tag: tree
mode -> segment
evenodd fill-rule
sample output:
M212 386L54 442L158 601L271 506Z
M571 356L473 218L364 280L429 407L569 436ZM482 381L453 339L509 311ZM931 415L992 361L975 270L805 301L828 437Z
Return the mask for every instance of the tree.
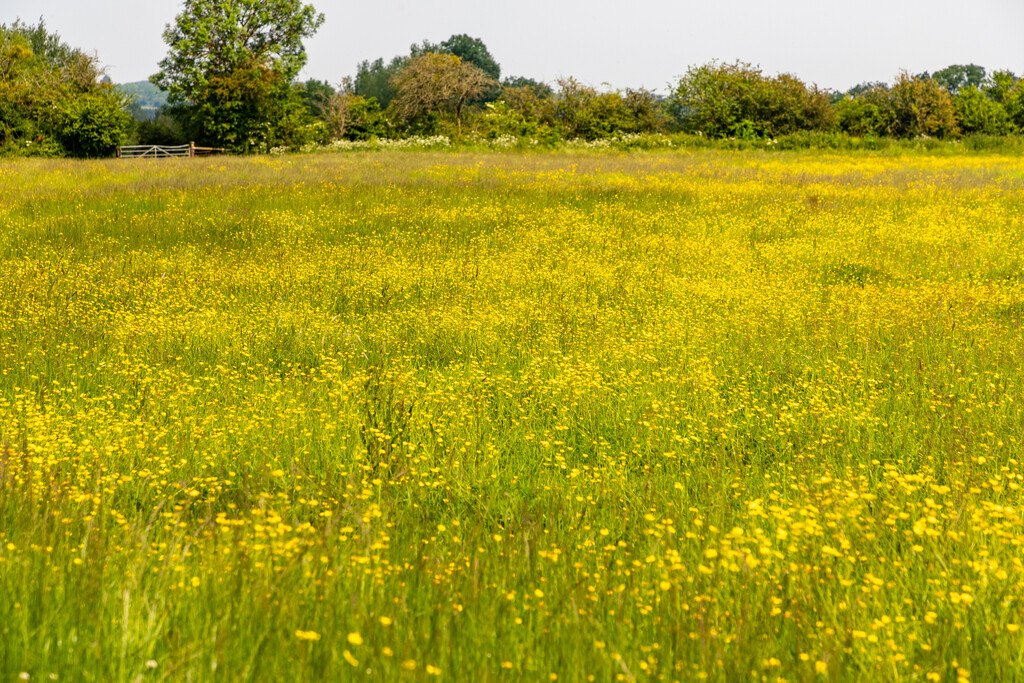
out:
M972 86L978 90L986 84L986 69L973 63L968 65L951 65L939 71L933 73L930 77L952 94L956 94L963 88ZM920 74L919 78L928 79L930 74Z
M387 131L387 122L376 99L363 97L352 93L345 83L341 89L323 100L320 105L319 110L328 130L328 135L331 140L349 139L360 140L384 136Z
M338 91L328 82L315 79L310 79L302 83L297 84L296 87L299 97L306 109L314 113L319 112L325 102Z
M889 97L890 119L887 133L892 136L909 138L923 136L929 136L941 138L958 135L958 130L952 96L933 78L912 77L904 71L897 78L894 84L888 91Z
M464 62L456 55L437 53L426 53L410 59L408 63L391 81L397 95L392 104L397 115L408 121L432 113L441 116L446 113L452 113L460 134L462 129L462 114L466 104L497 83L474 65Z
M558 80L559 91L555 99L555 116L558 126L566 137L590 140L609 137L621 132L634 132L635 116L619 92L601 92L570 77Z
M353 94L369 99L374 98L383 107L387 107L397 94L391 80L407 65L409 57L397 56L385 64L383 58L378 58L372 62L365 60L357 64L357 72L353 82Z
M534 127L541 125L552 127L555 125L557 105L554 96L554 91L545 84L532 84L528 83L513 85L507 79L501 93L500 102L518 117L522 121ZM518 82L513 79L512 83ZM530 79L521 79L527 81Z
M482 71L490 78L496 81L500 78L500 66L494 58L485 44L478 38L473 38L466 34L455 34L438 44L425 40L420 44L414 44L410 46L410 57L415 57L430 53L438 53L457 55L464 63L472 64ZM495 84L482 92L472 100L472 104L480 104L496 100L500 94L500 86Z
M763 75L760 69L747 63L724 64L714 62L696 67L691 67L681 79L671 97L671 103L684 130L702 133L711 137L769 137L804 130L828 130L834 126L834 111L830 105L829 95L814 86L808 86L792 75L783 74L770 78Z
M290 132L285 122L291 123L302 108L300 99L281 74L256 62L250 62L239 65L231 71L210 76L204 87L194 93L188 105L176 105L172 110L192 137L202 142L241 151L249 151L254 148L265 149L280 143Z
M887 88L887 84L880 81L868 81L857 84L851 88L843 95L848 98L854 98L871 91L875 91L880 88L883 89Z
M856 95L846 95L834 105L840 130L850 135L859 136L883 136L888 134L889 116L889 98L888 87L884 84L876 83L865 89L858 90Z
M297 94L290 86L307 60L303 39L312 35L323 22L323 15L300 0L185 0L184 9L164 31L164 38L170 48L168 54L160 63L160 71L150 79L168 93L168 101L190 129L203 141L244 150L256 145L268 145L283 134L280 122L294 120L289 114L297 104Z
M1024 132L1024 79L1015 82L1008 90L1003 97L1002 102L1006 112L1018 132Z
M503 89L528 88L535 94L535 96L542 99L551 97L554 93L553 89L546 83L540 82L532 78L520 76L502 78L501 84Z
M482 40L463 34L458 34L450 37L439 45L443 51L458 56L462 61L472 64L481 70L490 78L496 81L500 79L501 71L500 66Z
M861 92L855 97L847 97L835 105L840 127L845 132L855 135L875 135L908 138L927 136L944 138L957 135L959 131L953 99L949 92L931 77L912 76L903 71L891 87L879 84Z
M70 155L78 157L100 157L113 155L123 140L131 122L131 117L125 107L126 101L120 96L104 90L62 101L56 105L53 134Z
M965 133L978 133L990 135L1001 135L1009 132L1011 127L1010 120L1002 104L988 97L973 84L959 89L953 100L960 128Z
M111 156L130 131L133 121L127 110L129 99L110 84L96 58L62 42L58 34L49 32L41 19L37 25L28 25L18 21L9 26L0 24L0 152L52 156Z
M645 89L601 92L570 77L558 80L559 91L553 98L539 99L531 87L506 88L503 98L511 103L519 110L528 112L531 107L523 106L529 104L539 112L545 112L565 137L591 140L624 134L658 132L664 129L668 121L661 100L653 93ZM550 101L550 105L545 110L538 106Z
M1014 86L1018 82L1018 78L1012 71L1006 70L997 70L991 76L991 83L984 89L987 95L997 102L1002 103L1006 95Z

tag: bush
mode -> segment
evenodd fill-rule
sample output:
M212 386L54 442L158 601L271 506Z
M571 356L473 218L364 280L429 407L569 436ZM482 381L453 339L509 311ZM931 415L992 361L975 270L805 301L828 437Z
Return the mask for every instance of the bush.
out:
M1003 105L1013 127L1020 132L1024 132L1024 79L1016 82L1006 93L1003 98Z
M132 128L133 120L127 109L128 99L104 81L102 72L94 58L61 42L58 35L47 32L42 21L33 27L17 21L10 26L0 24L0 153L39 156L101 156L113 154Z
M559 92L553 99L550 114L554 124L567 139L597 140L622 135L659 132L666 128L667 120L661 103L653 93L643 89L637 90L598 92L595 88L580 83L573 78L558 80Z
M54 122L54 136L69 154L80 157L93 157L110 156L116 153L117 148L126 137L133 123L131 115L127 112L123 98L112 91L108 90L67 100L57 105L59 109Z
M883 87L867 91L857 97L846 97L835 104L838 125L841 131L853 136L878 136L885 135L888 129L887 102L887 90Z
M349 119L344 138L352 140L367 140L378 137L386 137L390 129L390 124L377 100L372 97L368 98L353 96L349 105Z
M814 86L809 87L794 76L785 73L769 79L757 68L745 63L723 64L713 62L702 66L691 67L681 79L671 97L672 108L682 129L688 132L700 132L711 137L732 137L748 139L790 134L803 130L832 130L835 125L835 115L827 94Z
M1002 105L989 97L976 87L972 85L960 89L953 100L960 129L965 133L975 133L987 135L1002 135L1008 133L1012 126L1010 119Z
M537 118L529 118L515 109L506 101L502 99L495 102L487 103L482 113L473 121L475 132L486 140L494 140L508 136L519 137L536 137L540 130L541 125Z
M889 121L887 133L895 137L910 138L924 136L943 138L957 135L959 131L957 124L955 110L951 95L933 78L912 77L904 72L896 80L892 88L888 90Z
M949 93L932 78L914 77L902 72L892 87L877 84L862 90L854 96L842 99L835 105L839 128L844 132L854 136L889 136L902 138L933 137L943 138L956 136L959 132L953 100Z

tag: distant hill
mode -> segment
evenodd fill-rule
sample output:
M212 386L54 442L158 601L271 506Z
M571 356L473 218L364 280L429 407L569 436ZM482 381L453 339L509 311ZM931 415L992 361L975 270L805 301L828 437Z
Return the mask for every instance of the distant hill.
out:
M156 86L148 81L139 81L137 82L118 84L118 88L133 98L138 105L143 109L158 109L167 104L167 93L161 90Z

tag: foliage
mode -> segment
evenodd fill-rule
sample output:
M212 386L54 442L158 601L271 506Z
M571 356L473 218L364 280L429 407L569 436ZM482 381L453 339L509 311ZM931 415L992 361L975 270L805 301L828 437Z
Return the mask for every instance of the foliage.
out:
M1024 81L1018 81L1016 85L1008 91L1003 101L1006 113L1018 132L1024 133Z
M887 91L888 97L887 102L889 119L886 133L895 137L911 137L928 136L942 138L958 135L956 112L951 95L933 78L912 77L904 72L899 75L891 88Z
M497 101L485 104L483 111L476 119L474 129L476 133L488 140L494 140L508 136L516 138L536 138L541 134L542 124L536 116L529 116L514 108L503 98Z
M463 62L467 62L475 66L485 73L494 82L470 102L476 105L496 100L502 90L499 82L501 71L500 66L482 40L463 34L456 34L439 44L442 50L459 57Z
M671 119L666 109L665 101L653 92L643 88L635 89L627 88L624 92L620 93L625 107L629 112L629 128L622 131L628 133L647 133L664 132L669 128Z
M840 129L845 133L859 137L868 136L881 136L887 134L888 124L888 89L883 85L862 91L856 96L847 96L835 103L837 122Z
M439 44L439 51L444 52L458 56L462 61L472 64L485 73L491 80L499 81L501 74L500 66L481 39L462 34L456 34Z
M343 91L331 95L321 106L321 115L326 124L329 140L366 140L386 136L388 132L388 122L376 99L364 97Z
M842 98L835 106L839 127L847 133L860 136L873 135L912 138L926 136L942 138L956 136L959 132L956 110L952 96L936 80L919 76L914 78L903 72L897 78L892 86L876 85L860 92L855 96Z
M309 112L316 114L321 110L325 102L327 101L338 92L331 84L326 81L314 79L310 79L304 82L299 83L295 86L302 104ZM344 83L341 90L346 90Z
M240 151L264 148L295 133L295 125L301 117L296 114L296 105L301 106L291 84L307 59L302 39L312 35L324 20L312 6L297 0L186 0L182 11L163 33L169 49L152 81L166 91L177 116L198 142L228 147Z
M967 85L958 89L953 101L960 130L965 134L976 133L988 135L1002 135L1011 131L1011 121L1002 104L989 97L974 85Z
M552 89L546 86L538 87L532 84L524 85L506 85L502 90L500 98L507 106L525 120L554 125L556 104Z
M451 54L430 52L410 58L406 66L391 80L397 95L391 106L397 116L404 121L414 121L433 114L440 118L448 114L453 116L457 129L461 132L463 110L469 102L497 84L475 65L463 62L460 58Z
M111 155L126 137L132 126L132 117L127 113L128 99L106 79L96 59L63 43L58 35L47 31L42 21L35 25L27 25L18 21L9 26L0 24L0 152L7 154L51 156L63 155L84 156Z
M569 139L576 138L590 139L606 136L614 126L608 122L594 119L595 109L604 109L605 117L623 113L614 106L614 102L605 102L603 107L595 102L599 95L596 89L570 77L557 80L558 92L555 100L554 119L564 137Z
M1008 70L1000 70L994 72L991 76L991 82L985 89L986 94L997 102L1003 103L1005 97L1019 80L1013 72Z
M855 98L869 92L887 88L887 84L879 81L867 81L858 84L852 87L844 93L840 94L836 99L837 101L845 96L847 98Z
M57 103L53 118L53 134L67 152L75 157L108 157L114 155L125 136L125 131L130 130L132 119L126 109L124 97L109 87L96 93L88 94Z
M454 55L458 57L465 63L474 65L486 74L494 83L472 99L469 104L477 105L495 100L500 93L500 86L498 82L500 75L500 66L494 58L482 40L463 34L456 34L437 44L425 39L422 43L411 45L409 58L413 58L431 53L437 53Z
M986 68L973 64L967 65L952 65L930 75L938 84L954 95L958 94L962 89L969 87L980 89L987 85ZM929 79L929 74L925 73L918 78Z
M809 87L794 76L787 74L771 77L764 76L759 68L740 62L729 64L714 62L696 67L691 67L680 80L671 96L671 103L681 126L685 131L698 132L713 137L772 137L802 130L830 130L834 125L834 114L828 94L813 86Z
M538 81L532 78L520 76L502 78L501 84L504 92L511 89L527 88L533 92L537 97L542 99L552 97L555 91L546 83Z
M304 125L303 117L306 112L297 93L281 74L257 63L241 64L233 71L210 76L203 88L195 93L189 103L170 105L169 112L181 125L187 136L198 143L224 147L240 152L263 151L281 143L294 132L297 126Z
M190 141L181 128L180 124L166 112L162 111L153 118L140 121L136 124L133 136L133 144L170 146L186 144Z
M385 64L383 59L379 58L372 62L362 61L357 66L357 73L352 82L352 90L354 94L366 98L376 100L382 108L387 108L394 98L396 93L392 82L394 78L408 63L408 57L396 56L389 62Z
M620 135L659 132L664 130L668 120L661 103L655 94L644 89L620 91L601 92L572 78L558 80L559 92L551 101L551 119L565 137L592 140ZM526 104L529 99L532 88L509 89L511 94L522 95Z
M349 101L349 120L346 131L346 138L353 140L366 140L385 137L390 133L391 125L378 102L373 98L363 98L356 96Z

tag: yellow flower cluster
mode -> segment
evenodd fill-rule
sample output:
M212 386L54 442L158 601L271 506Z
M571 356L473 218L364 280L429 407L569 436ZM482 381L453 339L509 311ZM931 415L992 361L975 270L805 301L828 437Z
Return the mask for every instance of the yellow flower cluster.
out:
M0 673L134 680L153 661L174 678L330 679L364 674L371 680L419 676L587 680L1009 680L1022 677L1023 512L1024 231L1020 159L997 157L705 153L467 155L389 152L140 164L30 161L0 168L0 647Z

